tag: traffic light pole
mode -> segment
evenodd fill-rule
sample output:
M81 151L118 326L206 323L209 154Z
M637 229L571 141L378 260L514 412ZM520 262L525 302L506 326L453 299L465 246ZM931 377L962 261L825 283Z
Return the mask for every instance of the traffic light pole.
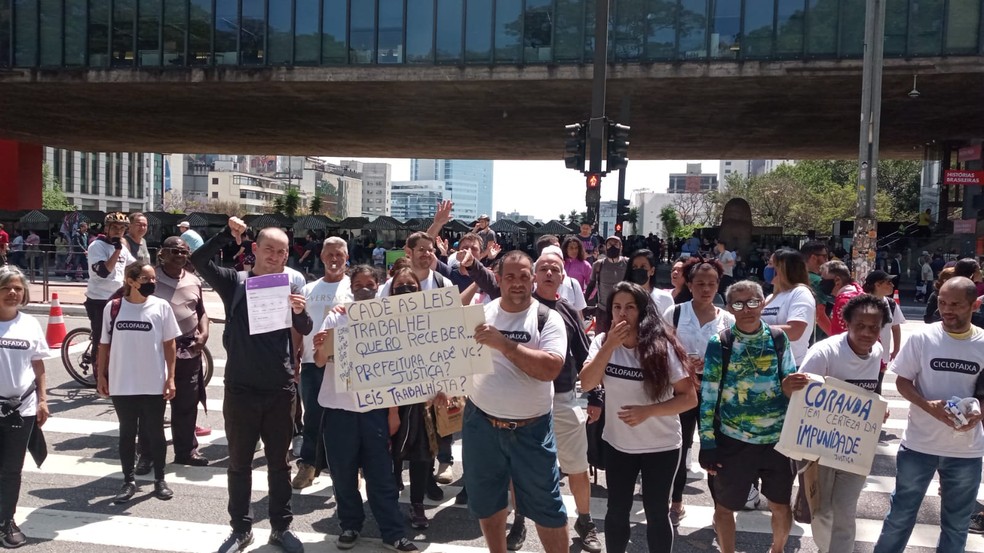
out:
M624 213L622 204L625 197L625 189L627 165L627 160L619 170L618 187L618 192L616 204L616 227L619 231L618 234L624 235L624 221L626 213ZM628 123L630 116L630 97L626 95L622 99L620 110L620 120L624 123Z
M862 281L873 268L877 247L877 221L875 217L875 195L877 183L877 169L879 157L879 145L882 81L883 49L885 25L885 0L868 0L865 19L865 37L863 65L861 118L859 149L858 197L852 251L853 271L855 280Z
M602 160L605 153L607 124L605 117L607 67L609 4L611 0L597 0L596 4L593 73L592 108L588 131L589 173L602 174ZM588 215L595 225L599 224L600 206L600 199L596 202L590 203L586 206Z

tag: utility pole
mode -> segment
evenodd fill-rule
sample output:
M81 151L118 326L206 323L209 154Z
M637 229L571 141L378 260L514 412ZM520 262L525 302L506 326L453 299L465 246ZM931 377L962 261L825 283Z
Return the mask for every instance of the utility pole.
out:
M608 28L610 0L596 0L593 72L592 103L591 117L588 122L588 144L589 174L603 175L602 166L602 161L606 148L607 141L606 137L607 127L605 115L607 72L608 34ZM588 201L586 206L589 219L597 226L600 221L600 194L591 198L596 201Z
M877 221L875 217L875 196L877 184L877 169L879 158L879 141L881 108L885 7L886 0L866 0L861 118L859 150L858 198L852 249L853 271L856 280L862 281L872 269L876 258L877 242Z

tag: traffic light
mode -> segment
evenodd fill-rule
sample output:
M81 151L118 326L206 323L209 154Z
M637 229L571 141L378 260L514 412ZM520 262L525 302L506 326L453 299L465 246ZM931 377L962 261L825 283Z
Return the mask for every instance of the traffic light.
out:
M621 222L617 222L615 225L615 233L619 235L623 234L622 233L623 226Z
M621 170L627 166L628 157L629 135L630 127L610 121L608 122L607 143L607 171Z
M630 209L630 201L626 199L618 199L616 219L620 222L626 219Z
M586 151L587 125L582 123L578 123L565 126L566 135L565 146L565 164L567 168L582 171L584 170Z
M600 201L600 189L601 175L596 173L589 173L586 177L586 206L596 206Z

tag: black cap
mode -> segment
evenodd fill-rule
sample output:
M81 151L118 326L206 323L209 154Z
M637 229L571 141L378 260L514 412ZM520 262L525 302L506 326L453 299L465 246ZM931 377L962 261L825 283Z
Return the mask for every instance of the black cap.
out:
M893 275L881 270L875 270L868 273L865 279L864 288L872 288L876 283L888 280L889 281L894 281L897 275Z

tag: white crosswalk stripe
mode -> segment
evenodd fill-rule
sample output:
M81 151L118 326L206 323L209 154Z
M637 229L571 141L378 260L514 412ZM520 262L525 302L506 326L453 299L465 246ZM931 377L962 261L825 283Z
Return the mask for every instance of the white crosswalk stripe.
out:
M199 522L176 516L159 518L147 509L137 512L24 506L19 507L17 518L24 521L21 527L32 539L79 544L122 547L126 550L213 552L229 532L224 513L227 482L226 466L191 467L167 464L166 479L179 494L168 505L175 505L189 497L207 497L211 507L223 510ZM115 442L120 434L110 401L91 399L91 408L85 411L88 416L78 416L72 407L84 393L54 395L49 399L55 413L44 428L49 444L49 458L40 470L28 460L25 466L25 494L28 489L58 488L60 482L74 482L76 486L99 484L103 496L92 500L91 504L104 504L121 478ZM883 389L892 413L876 455L877 470L866 481L862 496L869 508L859 510L857 542L870 546L880 534L882 511L872 515L872 504L887 509L889 495L895 486L894 463L909 404L899 397L890 374ZM431 545L418 536L417 544L426 551L466 553L483 549L473 521L471 535L461 536L456 520L471 518L464 506L454 504L459 485L443 486L446 498L440 501L424 500L434 529L446 518L452 522ZM693 462L685 497L687 515L682 521L675 551L715 550L711 537L702 538L703 547L697 547L697 535L710 536L713 511L707 492L704 472ZM930 518L921 517L910 540L910 548L934 548L939 532L939 486L935 477L927 493L927 504L923 508ZM317 520L335 517L330 477L325 473L317 477L313 485L295 493L296 502L316 500ZM740 512L737 520L739 551L744 540L771 535L770 518L766 510ZM335 551L333 532L320 527L294 525L308 552ZM208 388L209 420L221 420L223 359L216 359L216 374ZM226 434L216 427L209 436L199 437L200 446L220 462L225 454ZM267 490L264 463L257 461L253 472L252 485L254 501L265 497ZM792 533L801 551L815 551L809 525L795 524ZM591 513L599 523L605 518L606 502L603 488L593 487ZM270 526L257 524L255 548L265 548ZM971 534L966 551L984 553L984 537ZM632 508L633 523L646 521L639 495ZM562 489L569 515L577 513L573 498L566 484ZM366 539L360 546L363 550L381 549L379 540ZM152 476L137 477L145 492L151 488ZM637 526L633 532L633 542L643 542L645 531ZM409 502L409 482L399 499L405 510ZM454 458L461 459L460 443L453 446ZM540 547L531 537L527 546ZM166 437L171 440L170 428L165 429ZM978 493L978 500L984 502L984 493Z

